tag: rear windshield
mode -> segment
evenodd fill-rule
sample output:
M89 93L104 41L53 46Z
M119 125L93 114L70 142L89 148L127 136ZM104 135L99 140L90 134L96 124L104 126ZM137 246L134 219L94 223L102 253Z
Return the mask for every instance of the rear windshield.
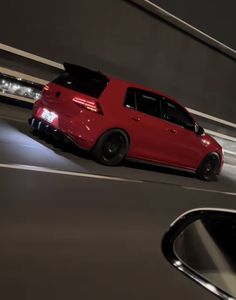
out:
M82 72L84 71L78 72L74 72L70 73L66 71L63 73L53 81L55 83L67 88L74 90L92 97L99 98L99 97L107 85L109 80L103 76L99 76L99 73L96 73L92 71L90 72Z

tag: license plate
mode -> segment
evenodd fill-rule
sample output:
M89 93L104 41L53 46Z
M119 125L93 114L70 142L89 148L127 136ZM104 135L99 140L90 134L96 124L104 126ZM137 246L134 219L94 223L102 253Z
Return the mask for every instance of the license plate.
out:
M56 114L53 112L48 111L47 109L43 109L43 111L41 115L41 118L50 123L51 123L57 118L57 114Z

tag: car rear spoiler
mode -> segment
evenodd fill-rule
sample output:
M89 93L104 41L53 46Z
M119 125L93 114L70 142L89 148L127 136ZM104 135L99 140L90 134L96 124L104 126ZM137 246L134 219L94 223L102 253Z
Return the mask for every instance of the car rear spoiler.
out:
M100 81L100 82L105 84L109 82L109 78L100 72L91 70L82 66L77 65L69 63L64 63L63 66L64 64L65 71L76 76L76 75L84 77L91 78L94 80Z

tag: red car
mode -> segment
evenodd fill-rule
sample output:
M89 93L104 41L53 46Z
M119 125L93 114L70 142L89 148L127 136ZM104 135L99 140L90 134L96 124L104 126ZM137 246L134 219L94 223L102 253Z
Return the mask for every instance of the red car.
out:
M155 163L179 169L195 172L203 179L210 180L220 173L223 162L223 155L221 146L199 126L185 108L172 99L158 92L139 85L116 79L80 66L64 63L65 71L58 77L44 88L42 98L35 102L30 123L34 130L45 131L57 138L68 138L81 148L91 152L94 159L102 164L113 166L118 164L125 159L132 159Z

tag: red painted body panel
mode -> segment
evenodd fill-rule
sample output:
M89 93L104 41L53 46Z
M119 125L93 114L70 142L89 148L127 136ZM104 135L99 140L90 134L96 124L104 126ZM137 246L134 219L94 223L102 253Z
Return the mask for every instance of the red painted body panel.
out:
M138 111L128 108L123 105L128 86L156 93L165 96L159 92L131 83L113 78L109 78L109 83L98 99L93 98L72 90L53 83L48 84L41 99L34 104L33 117L41 118L42 110L45 108L58 115L58 119L54 120L53 126L59 129L79 146L84 149L89 150L93 147L100 136L109 129L115 128L119 128L123 130L128 134L130 142L130 146L128 154L128 158L140 159L195 171L206 155L212 152L218 152L223 165L223 159L222 148L213 138L208 135L198 135L194 132L161 118L154 117ZM73 101L76 96L87 101L98 102L103 113L97 113L82 107Z

